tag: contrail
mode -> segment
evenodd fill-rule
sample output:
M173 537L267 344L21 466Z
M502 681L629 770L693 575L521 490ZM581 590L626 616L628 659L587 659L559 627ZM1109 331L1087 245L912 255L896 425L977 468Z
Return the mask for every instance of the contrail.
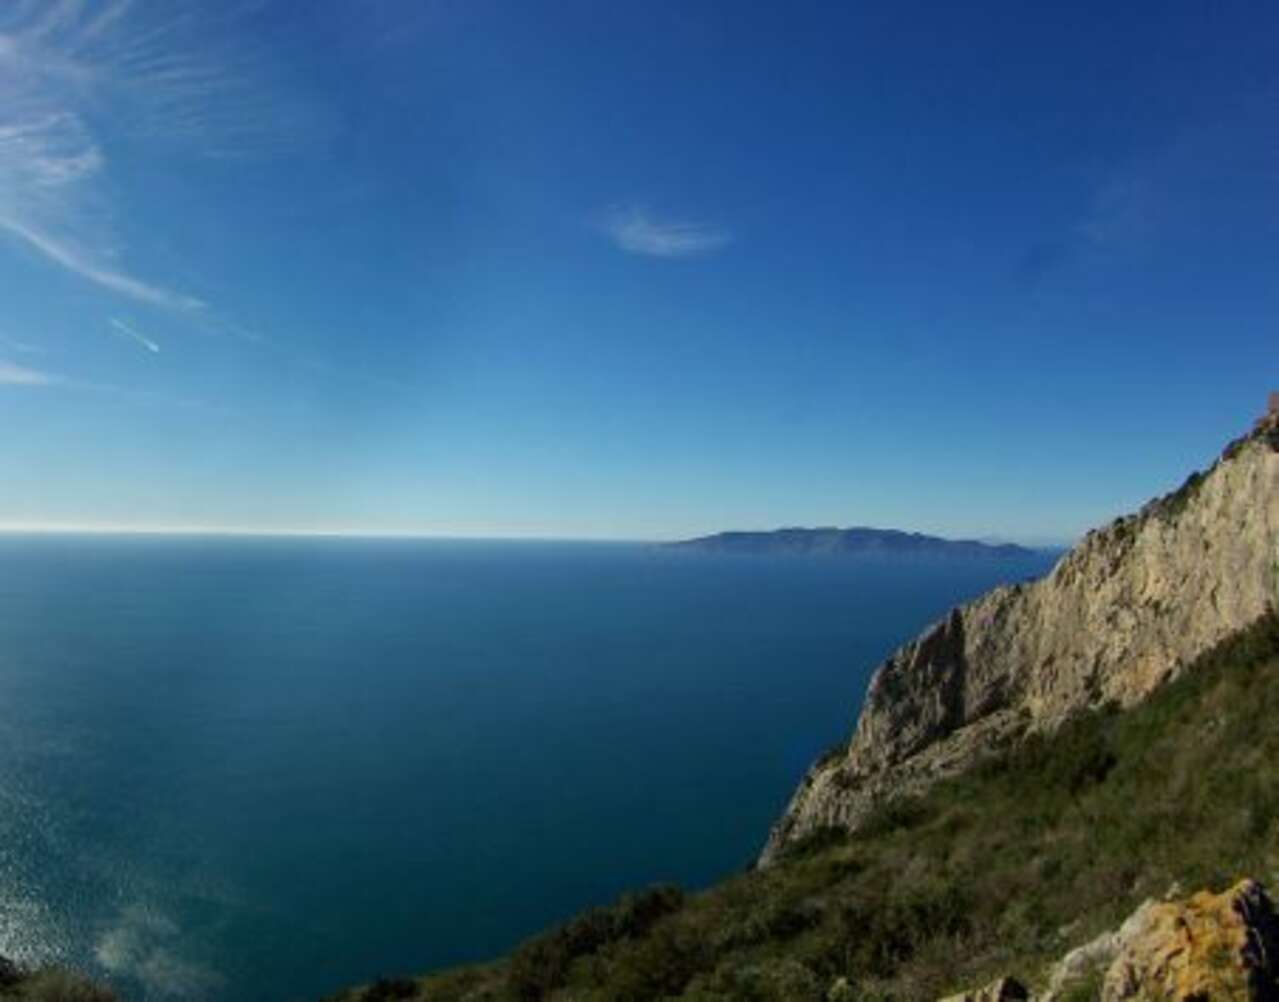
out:
M124 322L116 318L110 318L110 325L120 334L133 340L151 352L156 353L160 352L160 347L156 342L145 336Z

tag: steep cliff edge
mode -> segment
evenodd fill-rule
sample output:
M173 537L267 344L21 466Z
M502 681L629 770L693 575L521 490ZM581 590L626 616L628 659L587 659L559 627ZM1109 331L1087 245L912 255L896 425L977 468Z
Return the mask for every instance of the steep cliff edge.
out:
M917 793L1029 733L1051 731L1075 713L1111 702L1129 708L1178 674L1200 653L1279 606L1279 414L1270 414L1247 435L1229 445L1207 474L1195 474L1178 490L1088 536L1061 559L1048 577L1030 584L999 588L956 610L892 656L874 673L852 741L842 753L824 758L808 772L771 834L759 862L767 866L788 843L824 828L855 829L881 802L904 793Z

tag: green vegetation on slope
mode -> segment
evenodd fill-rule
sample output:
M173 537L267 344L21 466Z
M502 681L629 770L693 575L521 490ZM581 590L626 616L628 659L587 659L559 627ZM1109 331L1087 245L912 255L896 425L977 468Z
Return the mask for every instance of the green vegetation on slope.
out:
M32 972L25 972L6 959L0 957L0 1000L25 1000L29 1002L115 1002L116 996L106 988L92 983L77 975L55 968L50 968Z
M1245 873L1279 883L1279 617L1273 613L1201 657L1185 675L1128 714L1105 710L1079 717L1051 737L1032 739L964 776L886 808L854 836L825 831L796 846L775 867L734 877L696 896L659 888L592 911L522 944L502 961L413 980L399 979L340 994L335 999L417 998L442 1002L570 1002L639 1002L677 998L697 1002L820 1002L841 977L852 986L836 993L840 998L926 1000L1012 972L1033 984L1046 962L1121 920L1143 899L1164 894L1171 885L1223 887Z

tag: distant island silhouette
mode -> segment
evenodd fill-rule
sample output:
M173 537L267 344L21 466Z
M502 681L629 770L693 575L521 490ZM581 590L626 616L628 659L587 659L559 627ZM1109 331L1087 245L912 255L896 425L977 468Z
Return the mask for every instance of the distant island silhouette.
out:
M837 554L882 553L918 554L984 558L1009 558L1030 556L1034 551L1012 543L987 543L974 540L952 540L920 533L893 529L820 527L816 528L787 527L769 531L727 531L665 544L673 547L711 551L758 554L788 553L795 554Z

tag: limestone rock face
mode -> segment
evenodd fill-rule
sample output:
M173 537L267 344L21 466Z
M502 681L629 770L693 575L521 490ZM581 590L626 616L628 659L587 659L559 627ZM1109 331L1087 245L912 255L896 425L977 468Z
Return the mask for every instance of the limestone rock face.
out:
M959 608L891 656L873 675L856 728L845 755L824 759L807 774L772 832L759 862L766 866L786 843L825 826L853 829L886 798L923 789L1031 731L1051 731L1072 714L1110 702L1129 707L1178 674L1199 654L1279 605L1279 415L1271 415L1227 449L1209 472L1192 476L1181 489L1085 537L1039 582L999 588Z
M1102 983L1102 1002L1124 1002L1128 1000L1168 1000L1172 1002L1205 1002L1228 999L1273 1002L1279 992L1276 986L1279 958L1279 924L1267 895L1259 883L1247 879L1219 896L1203 891L1182 902L1147 903L1132 916L1117 935L1120 947Z
M1053 966L1049 972L1047 989L1038 998L1040 1002L1058 1002L1074 987L1108 968L1125 942L1125 932L1132 932L1134 922L1143 921L1137 917L1155 903L1147 900L1122 928L1105 932L1091 941L1072 950Z

